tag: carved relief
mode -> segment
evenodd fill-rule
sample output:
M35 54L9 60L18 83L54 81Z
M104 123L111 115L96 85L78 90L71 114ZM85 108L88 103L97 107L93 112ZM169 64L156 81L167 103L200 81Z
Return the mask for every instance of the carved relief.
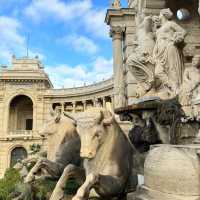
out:
M135 50L129 57L127 61L127 64L130 70L136 79L138 84L137 90L138 98L145 96L157 96L163 99L167 99L175 97L178 93L180 89L182 82L184 67L184 63L182 54L182 50L184 39L186 35L186 31L172 20L173 14L170 9L161 9L159 19L157 16L151 17L145 17L141 15L143 14L138 14L136 18L137 32L137 42L138 46ZM155 33L155 40L154 37L154 31Z
M137 97L141 97L145 95L152 87L152 86L154 79L154 67L152 57L153 49L155 45L154 37L153 32L153 22L151 17L145 17L141 15L136 16L137 38L137 46L133 53L128 57L127 62L128 67L137 81L138 82L137 87Z
M198 104L199 94L198 96L199 91L200 77L200 55L195 55L193 58L191 66L185 69L183 79L183 83L181 87L179 96L179 100L182 106L182 108L185 114L187 119L192 120L196 119L194 118L199 118L199 111L198 113L199 108L200 107L194 104Z

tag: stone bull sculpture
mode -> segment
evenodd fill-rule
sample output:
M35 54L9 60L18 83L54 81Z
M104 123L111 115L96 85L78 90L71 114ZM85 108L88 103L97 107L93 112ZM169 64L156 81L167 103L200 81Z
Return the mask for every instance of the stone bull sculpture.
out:
M72 164L79 166L81 161L79 154L80 150L80 140L78 135L76 129L75 121L69 117L62 115L59 113L52 113L52 117L45 125L43 129L39 134L43 136L47 136L48 143L47 158L40 158L31 170L25 179L25 183L29 183L33 181L38 174L44 169L48 174L43 176L55 179L59 179L62 174L64 169L67 165Z
M88 200L91 189L94 189L98 195L105 198L108 197L119 197L124 193L129 181L129 177L131 177L133 153L134 148L131 147L131 144L116 121L113 115L108 111L100 109L92 109L80 114L76 119L77 123L77 129L81 140L81 144L80 155L83 159L83 164L85 172L86 177L82 186L78 189L77 193L73 198L73 200ZM66 167L60 179L57 184L52 196L51 200L59 200L63 199L63 187L68 179L77 175L81 175L81 169L72 165Z

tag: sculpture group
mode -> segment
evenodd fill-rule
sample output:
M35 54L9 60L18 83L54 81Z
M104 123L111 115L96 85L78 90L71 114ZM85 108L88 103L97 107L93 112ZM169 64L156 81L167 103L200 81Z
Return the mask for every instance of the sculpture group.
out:
M163 144L185 144L194 143L199 136L199 127L200 79L200 55L195 55L192 60L191 66L185 67L183 52L187 32L173 20L173 12L169 8L160 10L160 16L145 16L141 11L136 14L137 39L135 42L136 47L127 59L126 64L138 83L135 89L136 105L139 99L141 109L133 110L126 113L129 119L132 123L132 128L127 136L121 129L113 113L101 108L94 108L82 113L75 113L72 117L69 113L51 112L51 118L46 124L40 134L47 137L48 143L47 158L39 158L37 162L24 179L25 183L32 184L32 182L39 178L51 178L57 180L56 186L51 195L50 200L65 200L64 188L67 181L71 178L75 178L81 185L76 194L71 200L87 200L90 196L91 190L94 189L97 196L110 199L114 197L120 198L127 193L128 189L136 190L137 186L137 174L146 174L147 180L145 184L153 190L156 188L162 193L162 189L170 193L167 183L161 188L152 178L157 172L157 164L163 159L160 152L169 157L170 162L175 161L172 157L174 152L178 155L184 155L181 161L183 166L186 158L188 166L191 155L195 165L198 163L198 152L195 147L190 155L184 151L175 149L177 147L166 146L159 148L148 156L144 166L145 158L152 145ZM153 198L149 198L149 190L144 187L136 195L138 199L157 199L160 194L156 193L157 197ZM173 199L173 197L166 196L159 199ZM120 7L119 1L116 1L113 5ZM131 6L137 1L130 1ZM179 193L182 188L177 186ZM161 172L165 171L163 164ZM173 175L173 168L170 169ZM196 196L200 195L195 191ZM151 191L153 197L155 193ZM194 183L197 185L199 180ZM163 175L159 178L163 179ZM152 160L156 161L154 164Z
M43 135L47 135L49 148L55 148L55 150L47 152L53 152L46 157L48 158L39 158L37 162L25 178L24 182L30 184L37 179L46 178L57 179L58 181L50 199L53 200L60 200L65 198L64 193L64 187L67 181L71 178L75 178L82 184L73 198L73 200L83 200L88 199L91 189L95 189L97 194L102 197L119 197L124 194L131 182L130 178L134 179L132 187L136 188L137 184L137 178L136 174L131 175L134 162L134 155L138 153L129 140L116 121L114 115L109 111L99 108L94 108L75 117L73 117L65 113L54 113L51 120L49 120L40 134Z
M137 94L139 98L145 96L157 96L163 99L167 99L172 98L179 94L180 89L183 82L184 64L182 52L182 49L184 45L184 39L186 35L186 31L182 28L176 23L172 20L173 14L170 9L164 9L160 11L160 17L154 16L155 17L146 16L146 17L139 13L137 16L136 24L137 28L137 42L136 40L138 46L135 50L129 57L127 63L134 76L138 82L138 87Z

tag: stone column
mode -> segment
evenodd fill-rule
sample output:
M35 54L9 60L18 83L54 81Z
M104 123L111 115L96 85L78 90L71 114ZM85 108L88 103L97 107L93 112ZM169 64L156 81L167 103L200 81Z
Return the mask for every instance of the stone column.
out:
M63 113L65 111L64 107L65 103L63 102L62 101L62 105L61 112Z
M86 110L86 101L83 101L83 108L85 112Z
M199 5L198 10L200 16L200 0L199 1Z
M76 103L77 102L72 102L73 107L73 111L71 112L75 113Z
M105 97L103 97L103 108L106 108L106 104Z
M112 95L111 98L111 102L112 110L114 110L114 95Z
M111 36L113 40L113 63L114 81L114 106L115 110L117 108L123 107L126 105L125 96L125 86L124 75L123 56L122 41L123 37L123 33L125 30L125 28L124 27L116 26L111 28Z

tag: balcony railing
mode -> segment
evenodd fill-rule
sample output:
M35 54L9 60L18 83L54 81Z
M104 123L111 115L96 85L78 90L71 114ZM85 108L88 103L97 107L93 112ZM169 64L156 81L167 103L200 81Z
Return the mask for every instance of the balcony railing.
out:
M15 137L20 136L32 136L33 134L33 130L11 130L13 131L9 131L9 136L17 136Z

